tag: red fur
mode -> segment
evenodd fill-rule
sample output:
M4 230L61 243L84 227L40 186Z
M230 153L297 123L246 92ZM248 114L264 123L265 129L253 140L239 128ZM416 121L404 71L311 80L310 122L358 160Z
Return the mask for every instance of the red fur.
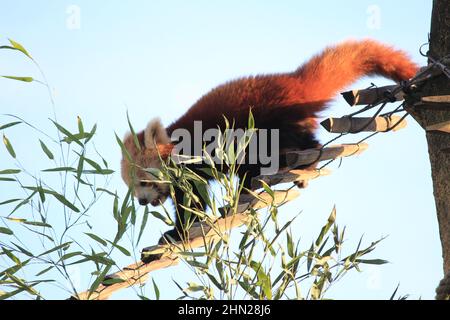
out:
M337 93L363 76L372 75L381 75L396 81L409 79L415 75L418 68L405 53L371 40L350 41L328 48L291 73L264 75L243 78L226 83L214 89L199 100L180 118L167 128L167 132L170 136L174 130L180 128L186 129L193 133L194 129L194 121L201 121L203 130L224 126L224 115L231 123L234 119L235 128L246 128L250 107L255 119L255 127L262 129L279 129L280 149L291 148L304 149L318 147L319 143L315 140L314 132L317 126L317 115ZM185 208L179 204L183 203L184 195L183 191L175 186L175 198L178 205L179 218L176 219L176 228L166 233L173 238L178 238L184 224ZM251 178L260 174L259 164L240 165L238 174L242 179L245 175L244 187L251 189ZM157 149L164 158L168 157L173 147L173 144L160 144ZM144 132L139 135L139 141L144 140ZM159 243L163 243L167 240L163 237ZM198 174L206 174L199 169ZM314 163L306 167L315 167Z
M194 120L202 121L203 129L215 128L219 125L223 125L223 115L230 120L235 119L235 128L245 128L251 106L257 128L289 128L293 126L311 132L316 126L315 118L318 112L323 110L331 99L339 92L363 76L372 75L380 75L396 81L405 80L414 76L418 68L408 57L404 52L372 40L348 41L333 47L329 47L293 72L289 73L253 76L239 79L224 84L214 89L200 99L180 118L167 128L169 136L176 128L183 128L193 131Z

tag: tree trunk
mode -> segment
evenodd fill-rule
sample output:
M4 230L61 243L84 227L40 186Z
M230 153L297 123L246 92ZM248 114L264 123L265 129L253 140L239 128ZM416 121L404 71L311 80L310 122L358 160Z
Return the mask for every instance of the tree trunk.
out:
M432 174L434 194L443 255L444 269L444 273L445 277L437 291L436 299L444 299L450 295L450 221L449 217L450 209L450 132L430 130L426 132L427 142ZM407 97L408 105L408 110L424 129L428 128L433 125L450 121L450 97L442 97L441 102L428 102L430 99L420 99L429 96L439 96L450 95L450 79L443 74L428 80L419 93L420 97ZM438 60L450 54L450 1L446 0L434 0L432 14L430 40L429 57ZM444 64L449 65L448 60Z

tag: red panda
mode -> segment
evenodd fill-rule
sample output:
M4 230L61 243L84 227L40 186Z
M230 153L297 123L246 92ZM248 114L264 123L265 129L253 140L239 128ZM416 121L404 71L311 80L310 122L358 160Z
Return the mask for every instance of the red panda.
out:
M293 72L245 77L218 86L202 97L177 120L165 129L158 119L151 121L145 130L137 134L141 150L136 147L133 137L129 133L124 140L124 145L132 160L131 164L124 155L121 163L123 180L130 186L134 186L135 194L140 204L157 206L165 201L170 193L167 185L147 182L153 178L141 168L161 168L160 154L164 160L169 156L174 146L170 138L171 134L177 129L185 129L194 135L194 121L201 121L203 130L224 126L224 116L229 120L234 122L234 128L247 128L250 107L254 118L255 127L259 129L279 129L279 149L295 148L300 149L316 148L320 146L314 134L317 126L317 116L340 91L362 77L370 75L380 75L398 82L412 78L419 69L404 52L372 40L348 41L327 48L312 58ZM184 213L180 211L176 219L176 227L165 234L176 240L183 238L182 231ZM238 173L241 178L247 173L245 186L249 186L248 182L259 173L258 166L246 167ZM183 193L174 186L177 204L183 203ZM130 169L133 165L137 169L133 179L130 175ZM160 242L165 242L167 238L162 237Z

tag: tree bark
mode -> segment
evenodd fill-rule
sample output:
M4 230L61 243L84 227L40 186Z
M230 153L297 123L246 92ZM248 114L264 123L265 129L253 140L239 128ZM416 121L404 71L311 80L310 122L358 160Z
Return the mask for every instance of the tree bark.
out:
M446 280L441 282L441 286L437 290L438 294L435 298L440 299L447 298L450 293L450 289L448 281L450 274L450 221L449 217L450 209L450 134L446 132L431 130L426 132L426 136L431 167L433 183L434 194L442 248L444 276ZM408 110L423 128L445 122L450 120L450 101L434 102L429 102L431 99L421 99L424 97L450 95L450 80L446 75L442 74L427 81L414 98L410 96L406 98L408 105ZM450 54L450 1L446 0L434 0L432 14L430 40L429 57L438 60L445 57Z

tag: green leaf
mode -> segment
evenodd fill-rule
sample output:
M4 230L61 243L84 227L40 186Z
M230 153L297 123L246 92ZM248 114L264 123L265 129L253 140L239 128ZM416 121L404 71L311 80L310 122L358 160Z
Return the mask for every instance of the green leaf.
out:
M15 202L22 200L23 199L11 199L4 201L0 203L0 205L3 205Z
M254 129L255 127L255 122L252 111L251 112L251 108L250 107L248 122L248 129Z
M34 258L34 255L29 251L17 244L11 241L12 244L16 247L24 254L30 257Z
M14 233L13 231L8 228L2 227L0 227L0 233L6 234L9 235L13 235Z
M128 151L125 147L122 141L117 135L118 134L115 134L116 140L122 151L122 152L125 156L129 162L132 162L132 159Z
M109 243L120 251L125 255L127 256L131 256L131 254L128 250L121 246L116 243L114 243L108 240Z
M79 132L80 134L84 134L85 133L84 131L84 127L81 119L78 115L77 117L77 121Z
M154 280L155 279L152 279L154 291L155 291L156 300L159 300L160 298L160 293L159 289Z
M367 264L380 265L389 263L389 261L381 259L356 259L355 262L360 263Z
M9 79L25 82L31 82L35 80L31 77L25 77L11 76L7 76L1 75L3 76L0 76L1 77L8 79Z
M78 252L74 252L68 253L62 256L58 261L58 262L67 260L73 257L81 255L83 253L80 251L76 251Z
M129 118L129 115L127 110L126 116L127 114L127 119L128 123L134 143L136 147L140 152L141 148L141 147L136 134L134 129Z
M3 253L7 255L6 256L10 258L15 264L20 265L21 265L20 259L15 256L9 249L8 251L5 247L1 248L3 249Z
M0 171L0 174L17 174L21 172L21 170L17 169L8 169Z
M51 267L46 268L35 275L37 277L42 275L54 268L54 266L49 266Z
M163 216L163 215L156 211L151 211L153 212L150 212L154 217L162 221L169 226L173 226L174 224L174 222L169 219L168 218Z
M116 278L110 278L105 280L101 283L106 286L107 286L111 285L125 282L125 280L124 279Z
M49 254L53 252L61 249L66 250L69 248L72 242L68 242L64 243L44 252L41 254L36 257L38 257Z
M75 172L76 170L75 168L71 167L55 167L57 168L53 168L42 170L42 172Z
M14 158L16 158L16 154L8 138L4 135L3 136L3 142L6 148L10 155Z
M99 192L105 192L114 197L117 197L117 194L112 192L112 191L102 188L97 188L96 191Z
M105 278L111 267L110 265L109 265L105 267L105 268L102 272L96 279L92 284L89 290L89 291L91 294L97 289L100 284L101 283L102 283Z
M17 125L23 122L19 121L16 121L16 122L7 123L7 124L0 126L0 130L1 130Z
M47 146L45 144L43 141L39 140L40 142L41 147L42 149L49 159L53 160L54 158L54 156Z
M20 51L31 59L33 60L33 59L26 49L19 43L11 39L8 39L11 44L15 49Z
M141 237L143 233L147 223L149 211L148 213L148 208L146 205L144 212L144 214L142 220L138 237L136 245L137 244L140 242Z
M262 290L264 294L267 299L272 299L272 289L271 285L270 276L265 273L263 268L261 264L257 262L253 261L249 264L255 272L256 272L258 280L258 284L260 285Z
M95 124L88 135L88 136L85 141L86 144L91 140L95 133L97 128L97 124Z
M102 264L109 266L114 265L115 263L112 259L106 258L99 254L94 254L96 255L83 255L85 258L89 260L97 263Z
M50 194L54 195L53 196L65 206L69 208L75 212L79 213L80 211L77 207L67 200L64 196L59 194L55 192Z
M35 226L42 227L52 228L53 227L49 224L41 222L33 221L23 221L24 224L31 225Z
M67 136L62 140L65 142L71 144L69 143L74 142L83 147L83 144L79 141L80 139L73 134L68 130L56 122L51 119L50 119L59 131L65 135Z
M294 248L292 237L290 233L291 232L287 232L287 245L288 253L289 257L293 258L294 256Z
M213 284L220 290L224 290L224 288L220 283L214 276L209 273L206 273L206 274Z
M315 245L318 246L321 244L325 235L330 229L333 224L334 224L336 217L336 209L334 206L333 209L329 217L326 225L324 226L323 227L317 239L316 240Z
M107 244L107 242L98 236L94 234L90 233L84 233L91 238L104 246L108 245Z
M13 178L1 177L0 176L0 181L8 182L12 182L17 180Z

